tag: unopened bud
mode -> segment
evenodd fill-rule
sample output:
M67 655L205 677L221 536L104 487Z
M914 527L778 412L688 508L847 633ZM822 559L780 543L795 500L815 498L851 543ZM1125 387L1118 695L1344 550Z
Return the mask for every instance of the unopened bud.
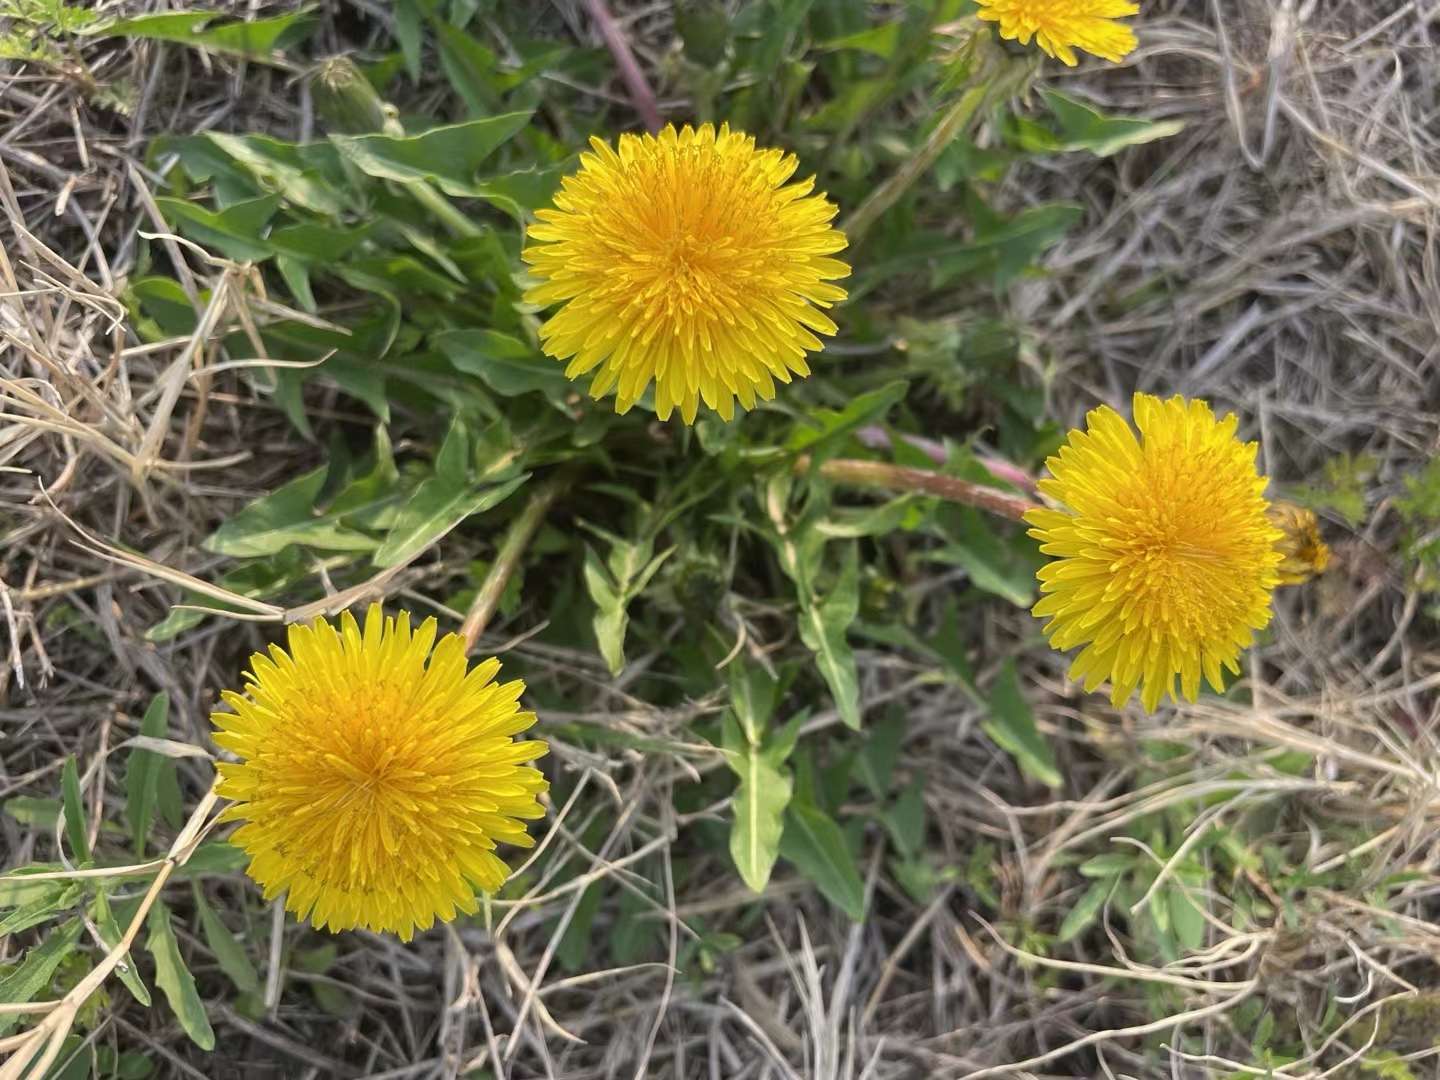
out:
M395 111L380 96L358 67L348 57L338 56L324 60L315 68L311 84L311 91L316 110L331 130L346 134L363 134L386 131Z

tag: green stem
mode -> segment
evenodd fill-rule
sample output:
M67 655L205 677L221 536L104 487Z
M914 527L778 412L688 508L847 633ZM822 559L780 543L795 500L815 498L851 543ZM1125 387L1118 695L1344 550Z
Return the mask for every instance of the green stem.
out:
M410 190L417 200L423 205L456 236L472 238L484 235L484 230L471 221L442 194L434 189L428 181L422 180L409 185Z
M573 478L572 471L563 470L550 478L536 490L522 511L510 524L495 559L479 589L460 630L468 654L485 629L498 606L507 584L518 568L527 546L557 498L568 488Z
M1014 93L1030 78L1034 70L1033 62L1027 57L1024 61L1014 61L982 82L967 89L945 113L922 147L887 180L874 190L841 226L852 247L858 246L861 239L878 218L898 202L916 181L931 169L941 154L960 133L967 128L985 106L997 99Z

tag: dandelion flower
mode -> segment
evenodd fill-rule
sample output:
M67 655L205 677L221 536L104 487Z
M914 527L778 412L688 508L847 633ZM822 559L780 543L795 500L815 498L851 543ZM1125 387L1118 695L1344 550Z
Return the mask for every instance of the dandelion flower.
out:
M1282 534L1277 546L1283 557L1278 569L1281 585L1299 585L1324 572L1329 564L1331 552L1321 537L1315 512L1288 502L1275 502L1270 507L1269 518Z
M814 178L787 184L798 165L795 156L776 149L757 150L753 137L705 123L699 129L667 127L657 135L620 135L617 149L594 137L577 173L565 179L551 209L538 210L523 257L540 283L526 293L526 301L541 306L564 304L539 330L545 354L567 361L566 376L573 379L595 370L589 390L596 399L616 390L616 412L626 413L654 381L656 413L663 421L677 408L686 423L694 421L700 401L729 421L737 398L746 409L775 395L775 382L809 374L806 355L824 347L817 334L834 335L837 326L823 311L848 294L830 281L849 276L849 266L830 256L846 247L845 236L829 224L838 209L822 195L812 194Z
M1138 14L1138 6L1128 0L978 0L981 19L998 22L1001 37L1028 45L1032 37L1044 52L1070 66L1076 66L1077 60L1074 49L1080 49L1117 64L1137 46L1137 39L1132 29L1115 19Z
M1050 619L1044 629L1054 649L1083 646L1069 672L1091 692L1108 677L1117 708L1139 687L1144 708L1152 711L1166 694L1176 701L1175 677L1185 698L1196 699L1202 673L1214 690L1223 691L1222 667L1239 674L1238 654L1271 619L1270 597L1279 580L1281 532L1267 518L1266 480L1256 472L1256 444L1238 442L1234 414L1217 421L1206 402L1135 394L1132 408L1139 438L1123 418L1107 406L1089 412L1085 431L1072 431L1065 446L1046 462L1052 477L1039 482L1040 490L1063 507L1031 510L1024 516L1044 553L1054 558L1038 571L1042 596L1032 613Z
M244 822L231 839L250 856L249 872L270 899L287 890L286 908L332 931L361 927L411 938L415 929L477 910L475 888L497 891L509 870L495 853L496 842L532 847L523 821L544 815L536 796L548 788L539 771L523 764L547 752L544 741L511 739L535 723L535 714L519 709L522 681L494 682L500 663L491 658L468 671L462 638L452 633L435 644L436 620L427 618L412 634L408 613L385 619L377 603L368 610L363 631L347 611L337 628L325 620L289 629L288 652L276 645L252 656L245 692L221 695L233 711L212 713L217 743L240 757L240 763L220 763L220 794L234 801L225 818Z

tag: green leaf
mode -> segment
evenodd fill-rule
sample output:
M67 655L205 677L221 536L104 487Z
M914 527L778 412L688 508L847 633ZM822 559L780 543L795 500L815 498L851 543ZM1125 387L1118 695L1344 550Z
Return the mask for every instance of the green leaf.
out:
M624 667L624 640L628 623L625 600L621 592L612 581L594 548L587 548L582 573L587 590L597 609L592 624L600 652L612 674L618 674Z
M140 38L169 41L264 61L277 49L296 44L307 36L314 24L303 10L285 15L248 21L231 21L212 28L208 25L217 17L215 11L163 12L122 19L87 28L82 33L89 36Z
M432 23L436 36L442 67L448 79L473 116L485 116L495 112L500 101L501 94L496 78L499 61L495 53L463 30L436 18Z
M834 97L803 120L805 127L811 131L824 132L832 136L850 131L889 94L895 90L895 81L887 76L864 79L856 79L842 85Z
M372 222L348 229L326 224L305 222L274 228L269 235L266 242L275 250L302 262L332 262L348 255L371 237L374 231Z
M55 929L38 945L29 950L18 967L0 979L0 1003L17 1004L31 1002L48 987L57 969L74 948L83 926L79 919L74 919ZM23 1018L18 1014L0 1014L0 1035L4 1035Z
M1324 462L1322 483L1293 487L1288 494L1297 504L1316 510L1330 510L1338 514L1353 528L1365 519L1367 507L1367 495L1378 465L1373 455L1345 453ZM1422 472L1405 478L1408 495L1396 498L1396 508L1404 519L1415 517L1415 496L1423 493L1422 480L1426 474L1435 472L1437 458ZM1435 473L1435 478L1440 481L1440 473ZM1440 483L1435 489L1440 492Z
M898 20L886 22L880 25L817 44L815 48L828 51L851 49L867 52L888 60L893 54L900 41L903 28L902 23Z
M1056 942L1063 944L1075 938L1095 922L1111 891L1113 883L1107 880L1093 882L1080 899L1067 913L1058 931Z
M652 556L656 534L663 519L647 506L638 514L637 539L631 540L583 522L584 527L604 539L609 546L609 555L603 564L593 549L588 549L582 571L587 590L597 606L593 624L598 646L612 673L617 675L624 666L624 643L629 621L628 606L643 590L660 567L675 551L674 547Z
M705 68L714 69L724 61L730 39L730 20L720 0L688 0L674 6L675 29L681 39L685 56L691 61Z
M171 922L170 912L163 901L157 900L147 916L148 934L146 948L154 958L157 983L185 1032L195 1044L207 1051L215 1049L215 1036L196 988L194 979L183 961Z
M322 1010L332 1016L342 1019L352 1016L355 1011L355 1000L349 993L334 984L314 980L308 987Z
M33 863L0 874L0 907L8 908L23 905L49 895L65 883L52 880L24 880L31 875L59 871L65 869L61 863Z
M145 842L153 822L162 756L152 751L139 748L131 748L126 773L126 816L131 832L133 849L137 858L144 859ZM151 701L141 721L140 735L153 738L165 738L168 734L168 694L161 690Z
M296 950L293 957L294 966L299 970L310 974L326 974L334 966L339 954L338 947L332 942L327 942L312 948Z
M424 549L435 543L467 518L493 508L520 488L530 476L526 473L478 491L463 487L457 490L446 480L436 476L422 484L401 511L396 524L374 556L373 563L378 568L386 568L402 564Z
M808 707L798 712L766 738L762 745L762 752L770 763L777 768L784 765L795 749L801 728L809 718L810 711Z
M333 551L373 551L377 545L375 539L342 524L335 513L316 513L315 502L326 482L328 466L323 466L293 480L246 506L219 527L203 544L206 550L236 557L272 556L292 544Z
M433 334L431 340L457 369L478 376L496 393L508 397L539 390L554 404L563 408L565 399L574 389L564 375L564 368L558 361L544 356L533 346L513 335L490 329L452 329Z
M861 722L858 676L855 661L845 634L859 610L858 571L858 554L855 547L850 545L842 570L831 591L823 600L803 602L798 624L802 641L815 654L817 666L830 689L844 723L853 729L859 729Z
M1073 204L1052 203L1031 207L996 226L978 233L974 242L950 247L931 261L931 287L939 289L965 276L986 275L993 279L997 287L1004 287L1084 218L1084 208Z
M1007 541L996 532L978 510L970 507L946 507L939 518L952 542L929 554L930 559L960 566L965 569L975 587L1003 598L1018 607L1027 608L1033 605L1039 564L1034 543L1028 537L1016 537Z
M399 512L394 523L373 559L375 567L385 568L402 564L437 541L471 515L488 510L502 501L523 484L529 474L522 474L491 486L480 487L467 476L472 444L465 420L457 413L437 455L434 474L419 485Z
M199 845L189 859L173 874L173 880L191 880L207 875L222 875L237 872L245 868L250 860L244 851L225 840L211 840Z
M1026 145L1027 149L1046 151L1063 150L1088 150L1097 156L1104 157L1130 146L1149 142L1174 135L1185 128L1182 121L1155 121L1107 116L1080 101L1053 90L1042 88L1040 92L1060 128L1060 135L1048 145Z
M45 889L19 905L0 922L0 939L47 922L55 913L66 910L80 898L83 888L77 881L46 881Z
M876 723L869 724L866 733L866 741L858 757L860 777L877 799L886 795L907 727L905 716L895 712Z
M760 665L747 662L743 656L733 661L727 668L727 676L730 693L730 706L748 742L754 746L760 743L774 713L778 698L779 682Z
M594 947L593 925L604 896L602 884L597 882L585 888L556 951L556 958L566 971L581 972L588 968L587 960Z
M1164 903L1168 909L1170 926L1181 945L1187 950L1197 950L1204 944L1206 923L1203 913L1185 887L1176 881L1162 886L1162 896L1154 898L1153 904Z
M919 495L908 494L877 504L860 508L844 507L834 508L814 525L815 530L827 539L856 539L864 537L886 535L900 531L914 531L925 519L925 498Z
M822 894L854 920L858 921L864 917L864 886L841 829L832 818L813 804L796 800L791 802L786 811L780 853L820 889Z
M412 81L418 83L421 76L421 63L423 43L423 13L417 0L397 0L394 9L394 32L395 38L401 49L407 71Z
M374 177L406 183L430 181L452 196L476 196L475 174L480 165L493 151L523 128L530 120L532 112L522 111L435 128L413 137L376 134L352 136L332 135L331 140L343 155L365 173Z
M613 964L617 966L627 966L643 961L660 938L660 928L664 925L658 920L642 917L652 909L644 897L627 888L619 892L618 906L613 923L609 927L606 943Z
M732 799L733 822L730 837L730 852L743 880L756 894L764 891L779 853L784 824L784 814L793 792L789 771L777 767L759 744L748 741L734 717L725 717L724 744L729 764L740 778Z
M1137 865L1135 857L1127 852L1108 852L1090 858L1078 867L1079 874L1091 878L1105 878L1117 876L1131 870Z
M270 600L285 590L309 579L314 572L314 561L294 546L271 557L246 562L216 579L216 585L229 591L258 600ZM144 634L147 641L159 643L170 640L208 618L206 612L189 608L176 607L162 620ZM182 594L182 602L222 610L228 607L216 598L185 590Z
M564 164L545 167L532 167L482 178L475 181L469 194L489 202L521 223L525 222L529 214L542 207L549 205L563 178L569 170Z
M328 217L335 217L356 206L360 197L347 178L339 152L329 142L296 144L262 135L239 135L211 132L207 134L168 140L160 145L180 154L188 172L200 179L205 180L218 169L235 178L243 178L259 193L274 193L292 204Z
M78 772L74 756L70 755L66 758L62 773L63 806L66 838L75 864L83 864L91 858L86 828L86 820L79 783Z
M809 452L815 465L838 452L846 438L861 427L878 421L898 402L905 396L909 384L903 380L894 380L870 392L858 395L843 410L815 409L804 425L798 427L786 442L787 449L798 452Z
M93 915L101 939L108 949L114 949L123 938L124 933L117 923L110 906L107 894L103 890L96 893ZM117 969L119 976L138 1002L148 1008L152 1001L148 989L140 976L132 953L122 959Z
M6 801L3 805L4 812L20 823L52 831L60 817L61 805L59 799L25 796L16 796Z
M241 993L254 993L260 991L260 981L256 970L245 950L221 920L206 899L198 884L192 883L192 890L204 937L222 970Z
M127 289L126 302L137 314L137 321L143 322L156 337L181 337L193 333L198 319L197 311L179 283L170 278L146 277L132 282ZM199 297L200 304L208 303L209 295L202 292Z
M279 197L272 194L235 203L219 211L211 211L185 200L158 196L155 201L165 218L189 238L235 261L261 261L274 254L274 248L261 237L280 204Z
M939 625L926 644L974 698L978 698L975 688L975 678L973 668L968 657L967 643L960 629L959 608L954 596L944 597Z
M313 294L308 263L287 254L277 254L274 262L291 293L307 313L314 314L318 312L318 304Z
M618 674L624 667L624 642L629 622L628 605L638 595L663 563L675 551L673 547L651 558L653 538L633 543L615 537L612 545L608 572L593 549L588 549L582 571L587 589L597 609L593 624L598 646L612 674Z
M916 777L900 794L893 804L882 814L882 820L900 852L908 859L916 858L922 851L925 829L924 777Z
M1029 706L1021 692L1014 662L1007 659L992 689L989 704L991 717L982 723L982 728L996 744L1013 756L1023 773L1053 788L1059 788L1062 780L1050 746L1039 733Z
M784 57L793 38L803 25L814 0L770 0L765 6L764 30L760 41L751 56L749 68L762 85L772 75Z

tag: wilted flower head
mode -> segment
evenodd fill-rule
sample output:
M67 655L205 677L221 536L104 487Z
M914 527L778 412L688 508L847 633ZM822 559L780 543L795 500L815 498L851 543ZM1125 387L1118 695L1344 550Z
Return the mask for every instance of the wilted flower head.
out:
M847 295L829 281L849 276L849 266L830 256L846 247L846 237L829 224L838 209L821 195L812 195L814 178L788 185L798 160L778 149L757 150L753 137L706 124L697 129L668 126L657 135L620 135L617 149L594 137L577 173L565 179L551 209L538 210L523 257L541 283L526 293L526 301L543 306L564 304L540 329L545 353L569 361L565 374L573 379L597 369L589 389L596 399L616 390L616 412L626 413L654 381L656 415L665 420L677 407L686 423L694 421L701 400L729 421L737 398L746 409L774 396L775 382L809 374L806 354L824 347L817 334L834 335L836 326L823 310Z
M1115 19L1138 14L1138 6L1128 0L977 0L980 6L979 18L998 22L1001 37L1028 45L1032 38L1044 52L1070 66L1077 65L1076 48L1113 62L1119 62L1137 46L1137 39L1132 29Z
M1031 510L1024 516L1044 553L1054 557L1038 572L1043 596L1032 613L1050 618L1044 630L1056 650L1084 646L1069 671L1089 692L1109 678L1113 703L1119 707L1139 686L1143 707L1152 711L1167 693L1175 700L1175 676L1186 699L1197 698L1202 673L1216 691L1224 690L1221 667L1239 674L1238 654L1271 619L1270 593L1279 582L1280 532L1267 517L1266 482L1256 471L1256 444L1238 442L1234 414L1217 421L1207 403L1136 393L1132 405L1140 439L1122 417L1107 406L1089 412L1084 431L1071 431L1066 445L1046 463L1052 475L1038 486L1062 507Z
M242 760L220 764L220 794L235 801L224 816L245 822L231 839L250 856L249 872L270 899L288 890L285 907L319 927L392 931L408 941L415 930L476 910L475 888L497 891L510 871L495 853L496 842L533 846L523 820L544 816L537 797L549 787L537 769L524 765L548 750L544 741L512 739L537 719L518 707L523 682L495 683L499 661L488 659L467 672L464 643L453 633L436 642L436 619L427 619L412 634L408 613L385 619L377 603L368 612L363 632L348 611L337 628L325 620L289 628L288 653L276 645L252 656L244 694L227 691L221 697L235 712L215 712L216 741Z
M1321 537L1317 518L1314 512L1288 502L1274 502L1270 507L1269 518L1282 534L1277 546L1283 557L1278 569L1281 585L1299 585L1324 572L1330 563L1331 551Z

